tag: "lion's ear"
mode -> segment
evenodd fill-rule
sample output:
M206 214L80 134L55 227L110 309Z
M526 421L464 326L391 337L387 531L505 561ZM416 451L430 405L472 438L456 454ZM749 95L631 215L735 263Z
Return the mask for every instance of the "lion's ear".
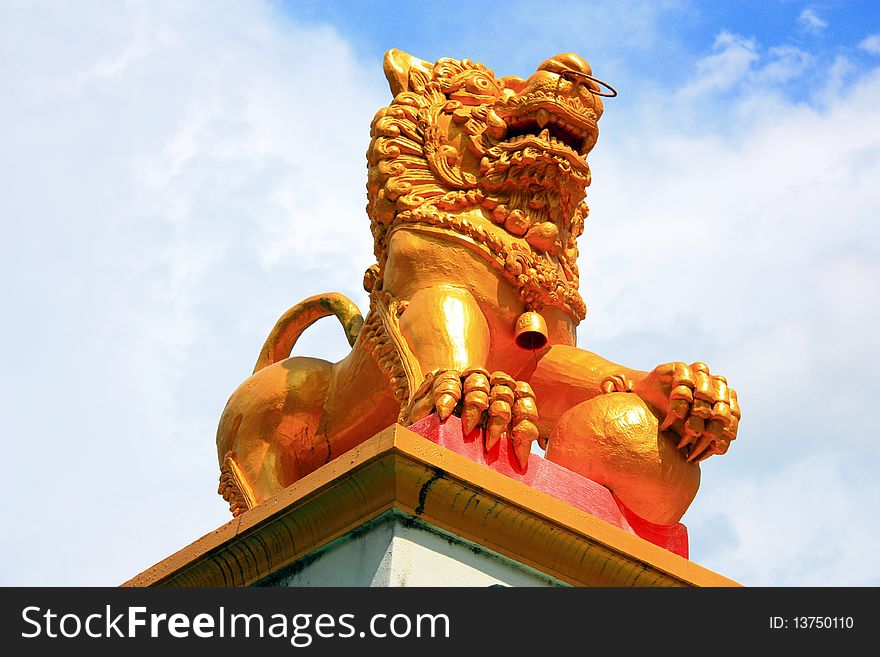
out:
M400 92L413 90L431 79L433 68L431 64L402 51L395 49L390 49L385 54L383 66L392 94L396 97Z

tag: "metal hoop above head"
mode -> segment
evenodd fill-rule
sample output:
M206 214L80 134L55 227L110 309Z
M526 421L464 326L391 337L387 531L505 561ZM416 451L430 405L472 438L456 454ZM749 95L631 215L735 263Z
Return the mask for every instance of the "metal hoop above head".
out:
M605 97L615 97L619 94L611 85L589 74L569 68L559 74L564 76L570 73L572 76L584 78L594 82L611 92L609 93L602 93L602 91L596 91L592 89L589 89L591 93L598 96Z

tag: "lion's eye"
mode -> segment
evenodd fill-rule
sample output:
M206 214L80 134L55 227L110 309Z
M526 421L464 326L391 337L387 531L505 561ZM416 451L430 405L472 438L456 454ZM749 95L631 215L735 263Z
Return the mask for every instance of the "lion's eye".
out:
M468 92L481 94L494 88L493 87L492 83L488 78L481 76L476 76L469 79L466 84L466 88Z

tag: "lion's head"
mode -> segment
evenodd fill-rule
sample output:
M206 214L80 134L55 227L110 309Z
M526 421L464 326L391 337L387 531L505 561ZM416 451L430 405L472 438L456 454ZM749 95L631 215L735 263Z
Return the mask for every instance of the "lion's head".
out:
M559 55L543 62L528 79L513 77L497 78L489 68L471 61L443 58L432 64L393 49L386 54L384 68L395 100L376 114L371 126L372 141L368 150L368 210L380 275L387 253L387 241L392 230L402 223L432 223L473 237L502 260L503 267L530 306L558 305L582 320L586 309L577 291L578 282L576 238L581 234L588 210L584 201L591 174L585 158L597 141L602 92L586 61L574 54ZM471 218L456 223L454 216Z

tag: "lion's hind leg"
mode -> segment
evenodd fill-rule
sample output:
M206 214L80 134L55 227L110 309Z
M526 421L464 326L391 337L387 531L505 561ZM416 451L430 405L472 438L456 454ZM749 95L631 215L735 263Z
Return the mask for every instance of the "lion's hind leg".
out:
M258 504L324 463L329 453L329 444L320 429L322 412L333 373L333 364L317 358L292 357L261 369L243 383L231 396L221 417L217 435L217 446L221 469L220 493L230 504L231 511L236 515Z

